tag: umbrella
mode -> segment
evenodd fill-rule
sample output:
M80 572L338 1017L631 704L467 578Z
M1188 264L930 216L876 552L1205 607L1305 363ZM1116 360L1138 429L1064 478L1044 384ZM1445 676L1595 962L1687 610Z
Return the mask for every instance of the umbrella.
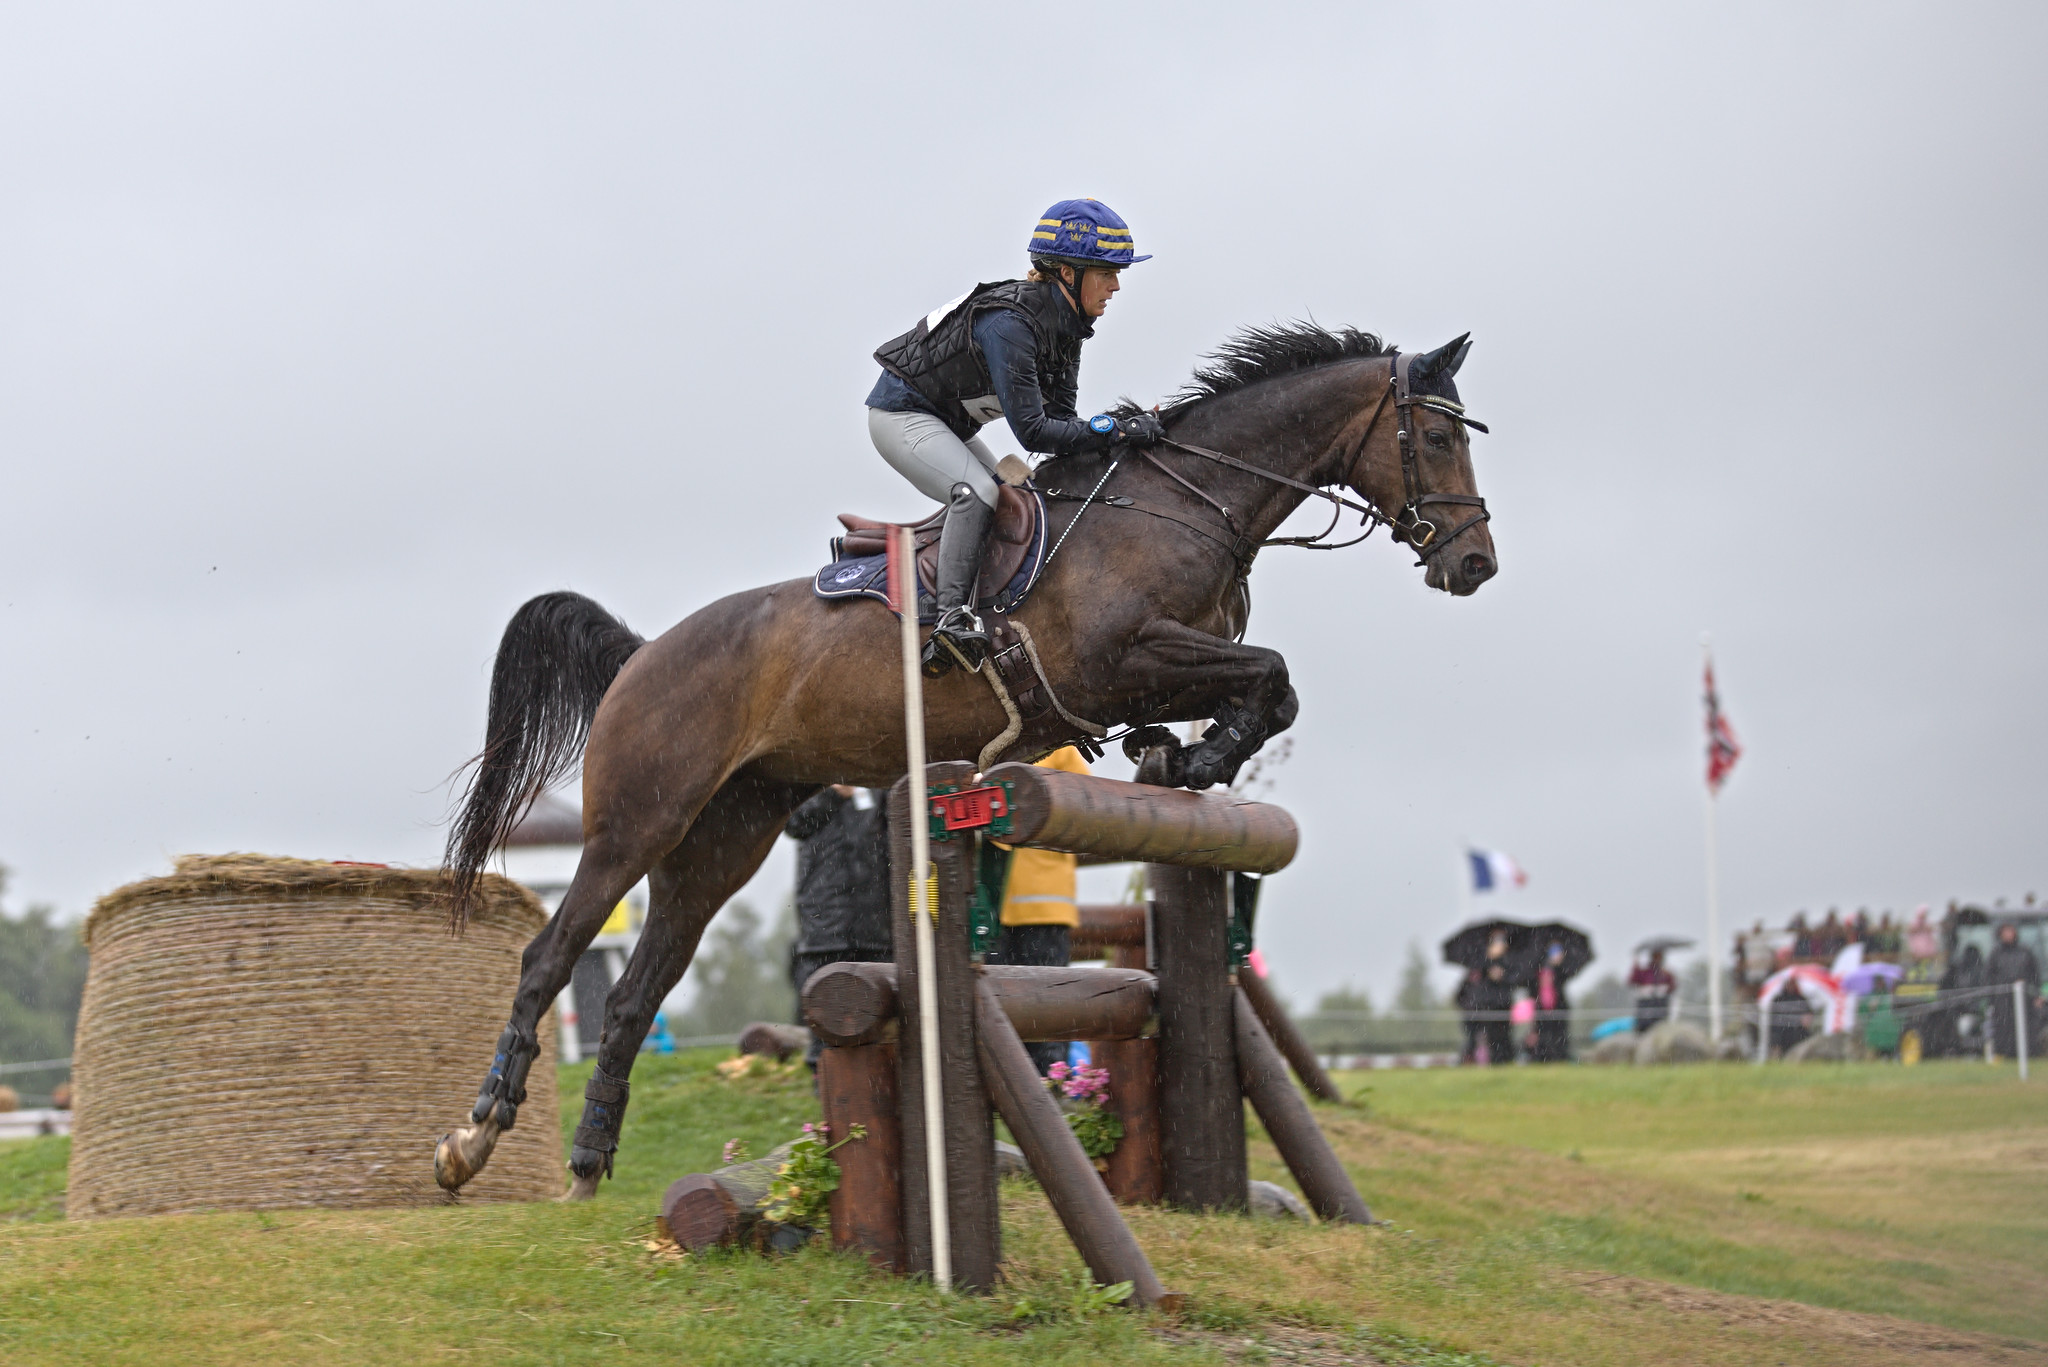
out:
M1854 996L1869 995L1879 978L1895 982L1903 977L1903 970L1895 964L1876 962L1869 962L1858 965L1841 978L1841 987L1846 994Z
M1558 970L1559 982L1569 981L1591 963L1594 956L1588 933L1564 923L1552 922L1536 926L1530 931L1524 977L1532 982L1537 971L1544 966L1551 945L1556 944L1563 946L1564 956Z
M1507 954L1511 960L1526 952L1531 932L1530 927L1518 922L1497 919L1470 924L1443 942L1442 950L1445 963L1472 969L1483 967L1487 961L1487 951L1495 934L1503 935L1507 942Z
M1691 948L1695 942L1689 938L1672 935L1651 936L1640 943L1634 948L1636 953L1649 953L1661 950L1668 952L1673 950Z

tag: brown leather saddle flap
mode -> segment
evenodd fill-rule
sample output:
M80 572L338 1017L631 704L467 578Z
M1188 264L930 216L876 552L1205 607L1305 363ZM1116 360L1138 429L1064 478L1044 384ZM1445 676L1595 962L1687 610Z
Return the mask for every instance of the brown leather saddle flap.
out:
M980 570L979 582L985 592L994 593L1010 582L1020 568L1033 538L1037 502L1022 489L1002 483L993 529ZM837 518L847 531L841 539L841 555L848 558L886 553L886 537L892 523L843 512ZM912 527L922 581L935 584L937 549L946 514L943 508Z

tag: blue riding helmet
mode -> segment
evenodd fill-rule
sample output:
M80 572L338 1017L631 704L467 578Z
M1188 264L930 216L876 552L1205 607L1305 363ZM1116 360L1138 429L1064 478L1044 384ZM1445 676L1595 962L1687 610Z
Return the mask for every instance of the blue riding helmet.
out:
M1093 199L1072 199L1055 203L1044 212L1033 231L1027 251L1034 256L1049 256L1076 263L1096 263L1104 266L1124 267L1149 259L1151 254L1135 255L1131 231L1125 221L1107 206Z

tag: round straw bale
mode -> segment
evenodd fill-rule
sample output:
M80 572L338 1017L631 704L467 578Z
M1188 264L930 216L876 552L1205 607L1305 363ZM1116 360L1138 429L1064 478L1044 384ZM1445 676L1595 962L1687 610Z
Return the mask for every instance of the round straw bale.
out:
M19 1108L19 1095L13 1088L5 1085L0 1085L0 1113L11 1112Z
M511 1007L524 946L546 919L533 895L500 876L483 878L480 908L459 938L447 931L442 872L239 855L180 857L171 875L127 885L100 900L85 923L91 962L73 1055L77 1093L66 1207L72 1219L208 1209L405 1206L451 1203L432 1178L433 1147L445 1131L466 1119ZM531 1069L517 1127L502 1136L486 1170L464 1189L460 1200L540 1200L562 1195L564 1175L555 1073L556 1025L551 1011L538 1030L543 1051Z

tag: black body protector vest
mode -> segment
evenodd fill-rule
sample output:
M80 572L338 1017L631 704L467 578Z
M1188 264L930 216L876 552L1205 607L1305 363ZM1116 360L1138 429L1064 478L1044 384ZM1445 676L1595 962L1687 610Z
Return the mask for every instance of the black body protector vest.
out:
M990 309L1009 309L1023 314L1034 334L1038 377L1045 413L1051 417L1075 419L1081 346L1085 335L1069 330L1075 312L1055 283L1014 280L982 284L920 320L912 329L875 350L874 359L925 398L963 441L1004 413L986 361L971 334L976 318Z

